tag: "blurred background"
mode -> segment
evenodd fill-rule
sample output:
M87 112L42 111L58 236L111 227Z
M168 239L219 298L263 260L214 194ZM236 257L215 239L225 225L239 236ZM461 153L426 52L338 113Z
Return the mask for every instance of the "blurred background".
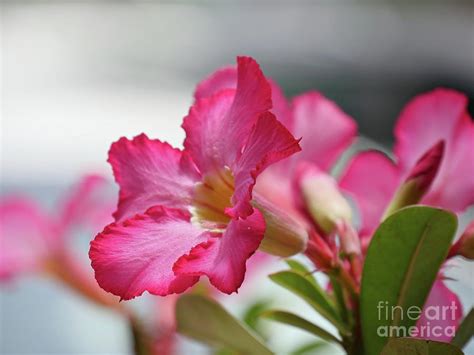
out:
M266 75L276 79L289 97L310 89L319 90L335 101L357 121L362 135L388 147L392 141L392 126L401 108L413 95L438 86L446 86L464 91L470 98L472 116L474 97L474 1L453 1L447 2L424 1L372 2L341 0L295 1L51 1L1 1L1 117L0 172L2 195L21 192L29 194L50 206L81 172L100 172L112 177L106 161L109 144L122 136L131 137L142 132L180 147L184 136L179 124L189 109L195 84L218 67L234 63L236 55L251 55L260 63ZM2 289L0 297L0 353L129 353L129 341L125 325L109 313L91 305L54 284L35 279L26 279ZM460 280L450 286L461 292L466 308L472 305L473 294L472 266L461 265L450 270L450 276ZM77 247L85 253L91 236L83 236ZM288 329L276 327L287 338L294 333ZM195 346L194 353L205 353L204 349ZM287 304L285 293L280 299ZM474 355L472 343L469 352Z

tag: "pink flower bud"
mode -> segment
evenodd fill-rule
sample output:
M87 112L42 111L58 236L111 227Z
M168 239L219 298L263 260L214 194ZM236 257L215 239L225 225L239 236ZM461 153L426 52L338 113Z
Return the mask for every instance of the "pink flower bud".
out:
M266 227L264 237L259 247L259 249L265 252L276 256L287 257L303 252L306 248L308 236L306 223L302 219L295 215L291 214L266 200L260 195L254 194L253 204L264 216Z
M323 232L328 234L334 231L337 223L341 221L350 223L352 216L351 208L348 202L341 193L335 180L330 176L318 169L316 166L306 164L301 166L298 172L297 177L305 209L307 210L318 226Z
M337 228L342 251L348 255L361 255L361 245L358 233L352 226L351 224L345 222L341 222L337 224Z
M305 253L308 257L318 269L324 272L327 272L334 268L336 263L335 254L326 241L315 231L311 230L307 246Z
M402 185L397 190L384 215L383 220L395 211L407 206L417 204L429 190L437 174L439 168L441 164L444 152L444 141L438 141L435 145L430 148L417 162Z

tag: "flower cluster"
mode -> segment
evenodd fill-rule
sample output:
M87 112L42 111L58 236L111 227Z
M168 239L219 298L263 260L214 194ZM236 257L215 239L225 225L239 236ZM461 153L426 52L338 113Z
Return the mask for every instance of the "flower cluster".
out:
M178 295L189 291L204 275L216 291L225 294L237 292L244 281L249 265L265 253L284 258L300 254L312 265L310 269L294 260L288 261L291 270L270 275L271 279L301 297L333 324L339 333L335 335L291 313L276 310L266 314L268 318L302 328L325 340L336 343L352 354L378 354L384 346L404 346L382 339L371 341L367 329L409 328L411 336L450 342L464 315L459 297L445 284L445 266L454 256L474 260L474 220L453 244L457 218L474 204L474 123L468 113L466 96L454 90L441 88L417 96L406 105L395 124L393 152L357 149L357 126L354 120L319 92L312 91L288 100L275 82L265 76L257 62L249 57L237 57L237 65L220 69L197 85L192 106L181 124L186 134L182 150L142 134L130 139L123 137L111 145L108 159L119 187L118 205L109 223L91 242L89 253L96 280L102 289L127 301L145 293L161 296L162 316L158 322L162 333L153 340L157 353L171 353L175 347L174 336L175 330L241 353L265 353L265 345L252 337L246 345L219 331L209 335L188 315L189 305L196 305L196 313L208 310L209 324L234 331L245 338L249 332L233 323L232 318L213 301ZM25 271L45 270L57 275L93 300L113 308L122 309L114 298L107 297L74 270L64 242L72 227L84 221L103 226L108 211L93 192L102 179L90 177L83 181L62 208L59 219L46 217L28 201L13 199L0 204L2 253L0 261L0 278L5 279ZM435 307L452 310L451 316L434 319L430 313ZM328 276L328 284L321 287L311 273L315 270ZM333 175L334 167L344 153L347 159L338 177ZM403 319L404 307L420 311L416 318ZM379 281L387 300L374 298L378 286ZM382 269L391 267L394 271L394 281ZM456 345L465 341L454 338ZM137 319L130 317L135 328ZM452 332L437 331L449 328Z

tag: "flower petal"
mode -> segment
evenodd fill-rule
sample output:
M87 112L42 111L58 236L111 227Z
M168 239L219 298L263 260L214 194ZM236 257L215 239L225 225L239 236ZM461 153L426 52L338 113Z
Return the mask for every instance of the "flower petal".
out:
M453 334L459 325L463 314L462 305L457 295L450 290L441 279L437 279L434 283L424 307L423 311L416 325L420 332L421 333L423 327L430 330L429 335L420 334L421 338L444 342L450 342L451 338L450 334Z
M124 137L113 143L110 149L108 161L112 166L116 180L120 187L118 208L113 216L119 221L132 216L137 213L142 213L152 206L159 205L175 208L185 208L189 205L194 184L200 177L187 153L173 148L168 144L157 140L150 140L145 134L141 134L130 141Z
M176 275L172 272L172 267L176 260L189 251L196 245L208 239L211 235L197 228L190 223L190 215L186 212L158 206L150 208L145 214L136 216L123 222L110 224L92 241L89 254L95 273L96 280L103 289L121 297L126 300L136 297L147 291L152 294L164 296L173 293L181 293L198 281L196 276Z
M216 71L198 84L194 96L196 100L204 98L208 98L221 91L227 89L237 89L237 66L227 66ZM291 110L282 90L273 79L267 78L267 80L271 87L273 108L270 110L277 118L281 122L286 126L291 121Z
M265 228L264 218L257 209L254 213L244 220L232 220L223 235L209 239L193 248L190 253L180 258L175 264L173 269L177 275L190 275L194 276L207 275L212 285L224 293L230 294L237 291L243 282L246 270L246 262L252 256L259 246L264 234Z
M110 186L105 178L101 176L92 174L86 175L72 188L71 192L63 203L62 212L59 223L63 231L70 230L79 226L90 228L96 232L106 225L113 221L112 214L115 207L115 200L112 196L108 194Z
M445 155L429 193L422 202L460 212L470 205L474 203L474 182L472 178L474 171L474 156L472 152L474 148L474 124L467 113L467 99L465 95L456 91L447 89L437 89L418 96L409 103L402 112L396 126L395 131L396 142L394 150L402 170L405 173L411 168L424 152L440 140L444 140L446 144Z
M377 151L365 151L357 154L349 163L340 180L340 187L350 195L354 199L359 211L361 220L360 235L366 235L371 233L377 226L384 211L391 199L400 181L399 173L394 163L382 153Z
M258 64L251 57L238 57L238 77L236 90L230 89L220 91L213 96L196 101L182 125L186 132L186 138L184 142L185 149L189 151L195 163L203 174L232 165L240 154L242 147L254 124L260 114L267 111L271 108L271 89Z
M293 121L291 126L287 126L292 133L297 137L302 137L301 143L302 151L291 160L296 161L308 161L314 163L324 170L329 170L342 153L353 141L357 133L357 127L355 121L341 110L334 102L326 98L320 93L312 91L296 97L293 101Z
M252 213L253 209L250 203L252 196L252 191L257 177L266 167L299 151L300 149L298 142L282 124L277 120L273 114L269 112L261 115L255 125L250 135L240 158L231 169L234 174L235 184L235 189L232 199L233 207L227 211L233 217L239 216L244 217L248 216Z
M58 241L57 234L48 218L42 214L39 208L32 202L26 199L18 197L8 197L0 205L0 279L9 279L19 273L37 271L41 266L55 246L55 241Z

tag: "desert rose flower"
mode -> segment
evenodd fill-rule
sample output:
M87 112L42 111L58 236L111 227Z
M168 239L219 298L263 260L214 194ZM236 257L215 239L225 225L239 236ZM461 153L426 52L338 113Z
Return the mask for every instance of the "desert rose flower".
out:
M186 135L183 150L178 150L158 140L152 140L143 134L131 140L122 138L111 147L108 157L121 190L118 208L115 214L116 222L106 227L91 244L90 254L97 281L102 288L124 299L131 299L147 291L158 296L184 292L205 274L216 288L225 293L235 292L243 282L247 259L257 250L264 236L266 224L261 212L252 205L252 192L257 176L268 166L300 150L298 142L269 110L272 106L271 88L256 62L249 57L238 57L237 88L220 90L209 96L197 98L183 124Z
M112 220L113 202L106 197L106 180L99 176L90 175L83 178L55 210L54 214L46 213L30 199L16 196L5 197L0 204L0 280L7 282L26 274L41 274L53 277L80 293L89 299L102 305L117 307L116 302L98 287L86 266L77 261L69 249L70 236L76 231L81 229L96 232L103 223Z

